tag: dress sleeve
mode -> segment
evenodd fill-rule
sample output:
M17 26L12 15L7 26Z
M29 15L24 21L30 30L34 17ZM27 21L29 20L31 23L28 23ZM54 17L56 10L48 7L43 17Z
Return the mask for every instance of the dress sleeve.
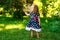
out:
M29 16L32 16L32 12L28 13L31 15Z
M40 14L37 14L37 16L40 16Z

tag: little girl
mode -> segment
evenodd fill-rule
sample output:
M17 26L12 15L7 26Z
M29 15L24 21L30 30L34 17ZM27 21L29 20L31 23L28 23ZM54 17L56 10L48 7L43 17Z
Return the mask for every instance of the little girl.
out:
M39 37L39 32L41 31L40 22L40 16L39 18L40 14L39 16L38 6L36 5L32 5L30 9L31 9L31 12L28 14L26 11L25 13L28 17L30 15L31 18L30 19L27 25L26 30L31 30L31 37L33 37L34 31L36 31L36 35L38 39Z

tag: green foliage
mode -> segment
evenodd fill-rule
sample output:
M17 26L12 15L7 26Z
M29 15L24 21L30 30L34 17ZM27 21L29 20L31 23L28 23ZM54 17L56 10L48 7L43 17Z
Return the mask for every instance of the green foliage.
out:
M19 19L23 19L24 13L25 12L18 10L20 11L16 10L13 14L13 18Z
M42 7L42 12L43 16L45 16L46 18L47 8L46 10L47 5L46 1L48 0L43 0L45 1L41 0L43 6Z
M44 17L48 17L46 16L47 14L50 15L48 16L49 17L50 16L57 14L57 13L60 14L58 10L60 10L60 7L59 7L60 6L60 1L59 0L35 0L37 3L38 4L39 2L42 3L42 7L40 6L41 8L38 9L41 9L42 13ZM38 6L39 7L39 5ZM42 9L41 8L42 8ZM39 10L40 11L40 10ZM41 12L40 13L41 13ZM57 15L58 16L58 15Z
M0 17L0 40L60 40L60 14L59 16L60 12L60 0L37 0L42 4L38 6L41 8L42 8L42 12L44 16L45 17L41 18L41 22L42 30L40 34L41 35L39 39L35 38L37 37L35 36L32 38L30 38L30 30L29 32L25 30L26 25L29 19L29 17L22 17L25 15L22 9L24 4L23 0L3 0L5 1L1 0L0 1L0 7L4 8L3 9L3 10L4 11L0 12L1 13L3 13L3 16L2 17L0 13ZM18 25L22 24L24 25L20 27L24 27L24 29L20 29L22 30L15 28L17 29L13 29L7 30L5 29L6 25L9 25L9 24L13 25L13 24L17 25L20 24ZM14 16L12 17L14 18L10 17L6 17L4 15L5 15L5 13L9 13ZM28 3L32 4L33 2L33 0L29 0L31 1L27 0L27 4ZM49 14L48 17L45 15ZM1 26L2 23L4 25ZM39 12L41 10L40 8ZM3 30L1 30L2 27ZM19 20L22 19L24 20ZM7 26L9 27L11 26ZM42 5L42 6L41 7L41 5ZM0 10L1 10L1 9L0 8ZM50 16L52 17L49 17ZM16 18L16 19L15 20L15 18ZM12 25L12 27L13 27L13 26ZM35 35L35 34L34 33L34 35Z
M26 3L29 4L33 4L33 1L35 0L26 0Z
M59 30L60 28L60 24L59 26L60 20L59 22L60 19L54 16L55 17L49 18L50 17L46 18L45 16L45 18L41 18L41 23L42 27L43 27L47 30L53 32L60 32ZM47 21L48 22L45 21L46 19Z
M59 29L58 23L59 21L51 22L49 26L50 26L49 29L50 31L52 31L52 32L57 32ZM51 26L50 25L51 25Z
M23 6L24 2L23 0L19 1L21 0L3 0L5 1L1 0L1 4L0 4L4 9L4 16L6 12L10 12L8 13L13 14L13 17L18 19L20 19L18 18L23 19L24 14L23 10ZM14 9L13 10L13 8L14 8Z
M1 0L0 3L2 4L0 4L3 8L4 7L5 10L9 10L13 1L14 0L3 0L5 1Z

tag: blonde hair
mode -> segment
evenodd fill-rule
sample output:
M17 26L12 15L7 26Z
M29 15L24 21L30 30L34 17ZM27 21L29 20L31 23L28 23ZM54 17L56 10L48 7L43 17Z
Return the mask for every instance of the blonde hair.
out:
M34 10L31 12L39 13L39 10L37 5L31 5L34 6Z

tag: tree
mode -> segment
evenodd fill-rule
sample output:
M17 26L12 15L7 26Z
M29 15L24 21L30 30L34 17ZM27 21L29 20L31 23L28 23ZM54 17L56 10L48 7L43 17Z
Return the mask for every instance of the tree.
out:
M1 0L0 3L2 4L0 4L4 9L5 10L7 11L5 12L9 12L11 14L13 11L13 16L14 18L18 18L23 19L23 13L21 12L23 12L22 8L23 8L24 1L22 0L3 0L5 1ZM12 10L12 11L11 12L11 10Z

